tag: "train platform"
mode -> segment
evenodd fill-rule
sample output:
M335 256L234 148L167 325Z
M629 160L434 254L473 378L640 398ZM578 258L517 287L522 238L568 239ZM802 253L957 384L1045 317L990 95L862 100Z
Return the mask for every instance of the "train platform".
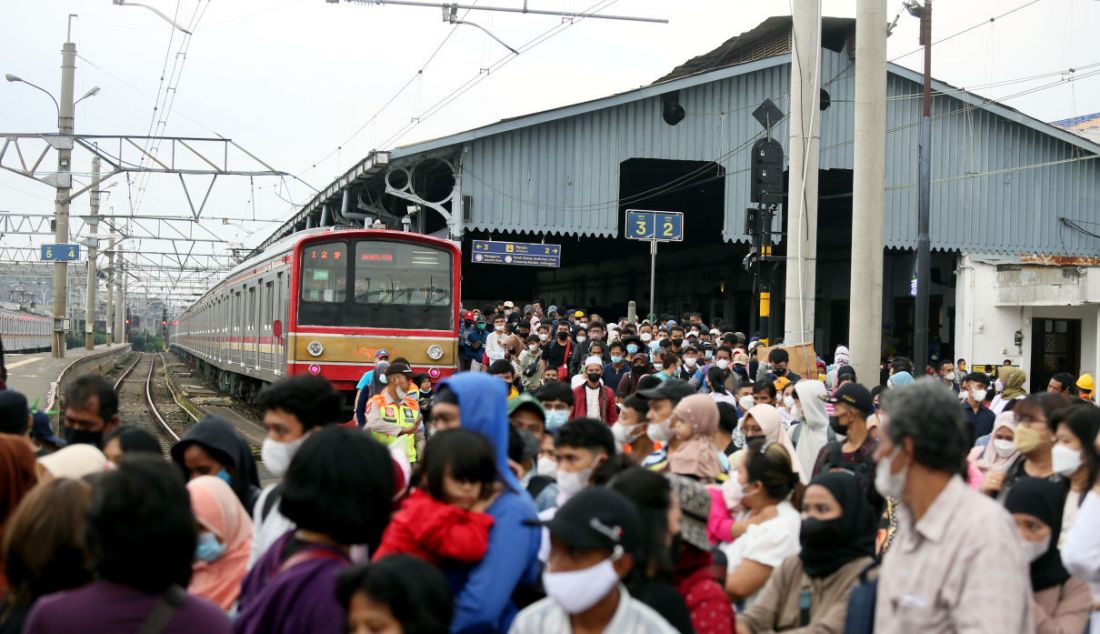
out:
M130 344L114 344L109 346L103 343L91 351L81 348L67 350L65 358L53 358L50 352L27 354L5 354L5 363L8 373L7 383L9 387L24 394L32 404L37 400L39 409L46 409L51 406L51 397L62 372L76 361L87 357L121 349L129 348Z

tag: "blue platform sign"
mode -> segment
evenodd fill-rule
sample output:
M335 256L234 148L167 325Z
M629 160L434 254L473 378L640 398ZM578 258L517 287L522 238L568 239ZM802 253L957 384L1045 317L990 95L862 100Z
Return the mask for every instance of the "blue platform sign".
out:
M478 264L496 264L518 266L527 266L547 268L559 268L561 261L561 246L556 244L547 244L493 241L473 240L473 247L472 262Z
M61 244L51 244L41 245L40 259L43 261L74 261L79 260L80 254L80 245L72 243L65 243Z
M636 210L627 210L625 219L624 238L651 241L683 241L683 212Z

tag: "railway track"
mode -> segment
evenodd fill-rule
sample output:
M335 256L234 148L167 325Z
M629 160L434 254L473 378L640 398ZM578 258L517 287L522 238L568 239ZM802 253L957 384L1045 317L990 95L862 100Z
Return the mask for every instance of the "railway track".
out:
M193 419L185 410L174 403L168 405L163 398L154 395L160 391L154 380L158 360L163 364L163 360L159 354L147 353L138 353L135 361L121 373L115 383L115 391L119 396L120 414L124 423L140 423L161 439L162 448L166 450L179 439Z

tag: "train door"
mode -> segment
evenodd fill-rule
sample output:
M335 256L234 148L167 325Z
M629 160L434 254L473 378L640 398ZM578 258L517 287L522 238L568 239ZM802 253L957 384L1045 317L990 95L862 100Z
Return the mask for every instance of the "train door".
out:
M285 330L287 326L289 299L289 277L282 272L277 274L276 289L278 299L275 304L277 310L276 314L281 324L281 332L277 333L275 338L278 347L276 358L276 369L279 374L287 372L287 334Z
M244 365L243 350L243 346L245 314L245 308L243 304L242 291L236 291L234 294L234 319L233 326L234 332L233 339L234 343L232 359L238 365Z
M248 342L246 349L245 356L246 362L249 367L258 368L258 310L259 304L257 296L257 291L258 285L248 288L248 311L246 315L246 326L248 330L246 334Z
M275 350L272 323L274 319L275 291L275 284L271 281L267 281L265 285L264 294L264 314L261 323L261 327L263 330L263 366L265 370L270 372L275 370L274 364Z

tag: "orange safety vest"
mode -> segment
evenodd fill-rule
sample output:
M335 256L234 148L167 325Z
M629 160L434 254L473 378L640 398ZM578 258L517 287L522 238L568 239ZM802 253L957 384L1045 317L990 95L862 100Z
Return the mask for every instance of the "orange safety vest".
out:
M376 408L382 420L387 423L394 424L406 429L415 427L420 421L419 402L409 394L401 401L397 403L391 403L386 400L387 393L383 392L370 398L367 405L368 411ZM377 432L371 432L374 438L388 447L398 444L404 450L410 462L415 462L417 458L415 434L410 434L398 436Z

